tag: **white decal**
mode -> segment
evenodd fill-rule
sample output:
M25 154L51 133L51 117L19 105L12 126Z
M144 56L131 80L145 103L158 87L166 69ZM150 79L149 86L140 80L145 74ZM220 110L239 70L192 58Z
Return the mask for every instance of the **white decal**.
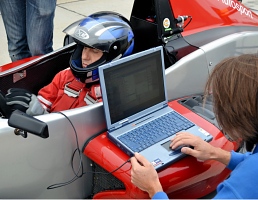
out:
M241 13L241 15L243 14L253 19L252 12L241 5L241 3L239 3L233 0L221 0L224 4L229 6L234 9L235 9ZM221 1L219 0L217 0L219 1Z
M162 162L158 157L156 160L155 158L155 160L150 163L155 167L163 163Z
M206 136L207 136L211 135L203 129L201 128L197 129Z
M75 33L75 35L79 38L84 39L88 39L89 37L89 36L85 31L81 29L77 29Z
M163 24L164 28L169 28L170 24L170 20L167 18L166 17L163 21Z

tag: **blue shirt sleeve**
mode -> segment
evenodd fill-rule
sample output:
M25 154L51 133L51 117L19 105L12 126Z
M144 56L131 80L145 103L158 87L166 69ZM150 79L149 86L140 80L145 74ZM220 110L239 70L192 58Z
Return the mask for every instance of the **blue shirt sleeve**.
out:
M212 198L214 199L243 199L239 195L235 188L230 185L226 182L225 181L221 183L220 183L217 188L217 193L215 197Z
M154 199L169 199L166 193L164 192L158 192L151 198Z
M230 161L227 167L228 168L231 170L234 170L237 165L242 162L245 158L251 154L250 152L244 153L245 154L241 153L238 153L234 151L231 151L231 156Z

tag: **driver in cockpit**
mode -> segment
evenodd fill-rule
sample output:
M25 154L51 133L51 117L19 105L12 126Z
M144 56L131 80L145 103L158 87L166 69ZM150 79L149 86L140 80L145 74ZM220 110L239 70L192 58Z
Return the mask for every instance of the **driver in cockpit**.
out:
M128 20L120 14L112 12L97 12L87 17L72 24L63 31L77 43L76 48L70 59L70 67L59 72L54 78L51 83L39 90L38 95L37 96L24 89L18 88L11 88L6 95L0 93L0 111L7 119L13 111L18 109L32 116L84 106L103 101L100 88L99 81L98 67L106 63L129 55L132 53L134 45L134 35Z

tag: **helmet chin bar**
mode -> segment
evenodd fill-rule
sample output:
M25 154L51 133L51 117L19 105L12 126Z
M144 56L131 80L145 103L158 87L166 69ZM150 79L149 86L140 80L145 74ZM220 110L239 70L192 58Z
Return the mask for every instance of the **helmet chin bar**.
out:
M83 82L87 83L91 83L99 81L99 76L97 75L94 76L98 76L94 79L93 80L94 75L93 77L92 72L93 71L87 73L87 75L86 80Z
M96 70L99 66L105 64L107 61L107 53L105 52L103 52L103 54L101 58L95 62L89 65L85 68L84 69L81 65L81 54L78 54L78 52L74 52L75 54L76 55L72 55L70 61L70 68L74 76L82 82L84 83L87 82L94 82L98 80L87 81L85 80L90 78L91 80L92 72L92 71ZM89 77L89 72L91 72L90 76Z

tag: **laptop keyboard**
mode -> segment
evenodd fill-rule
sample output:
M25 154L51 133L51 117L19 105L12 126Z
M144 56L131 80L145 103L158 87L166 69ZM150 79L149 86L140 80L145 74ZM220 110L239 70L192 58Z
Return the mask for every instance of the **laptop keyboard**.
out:
M133 152L139 152L160 141L171 136L180 131L189 129L190 127L194 126L194 124L188 120L177 113L173 111L158 118L138 128L128 132L118 137L118 139L131 149L132 149Z

